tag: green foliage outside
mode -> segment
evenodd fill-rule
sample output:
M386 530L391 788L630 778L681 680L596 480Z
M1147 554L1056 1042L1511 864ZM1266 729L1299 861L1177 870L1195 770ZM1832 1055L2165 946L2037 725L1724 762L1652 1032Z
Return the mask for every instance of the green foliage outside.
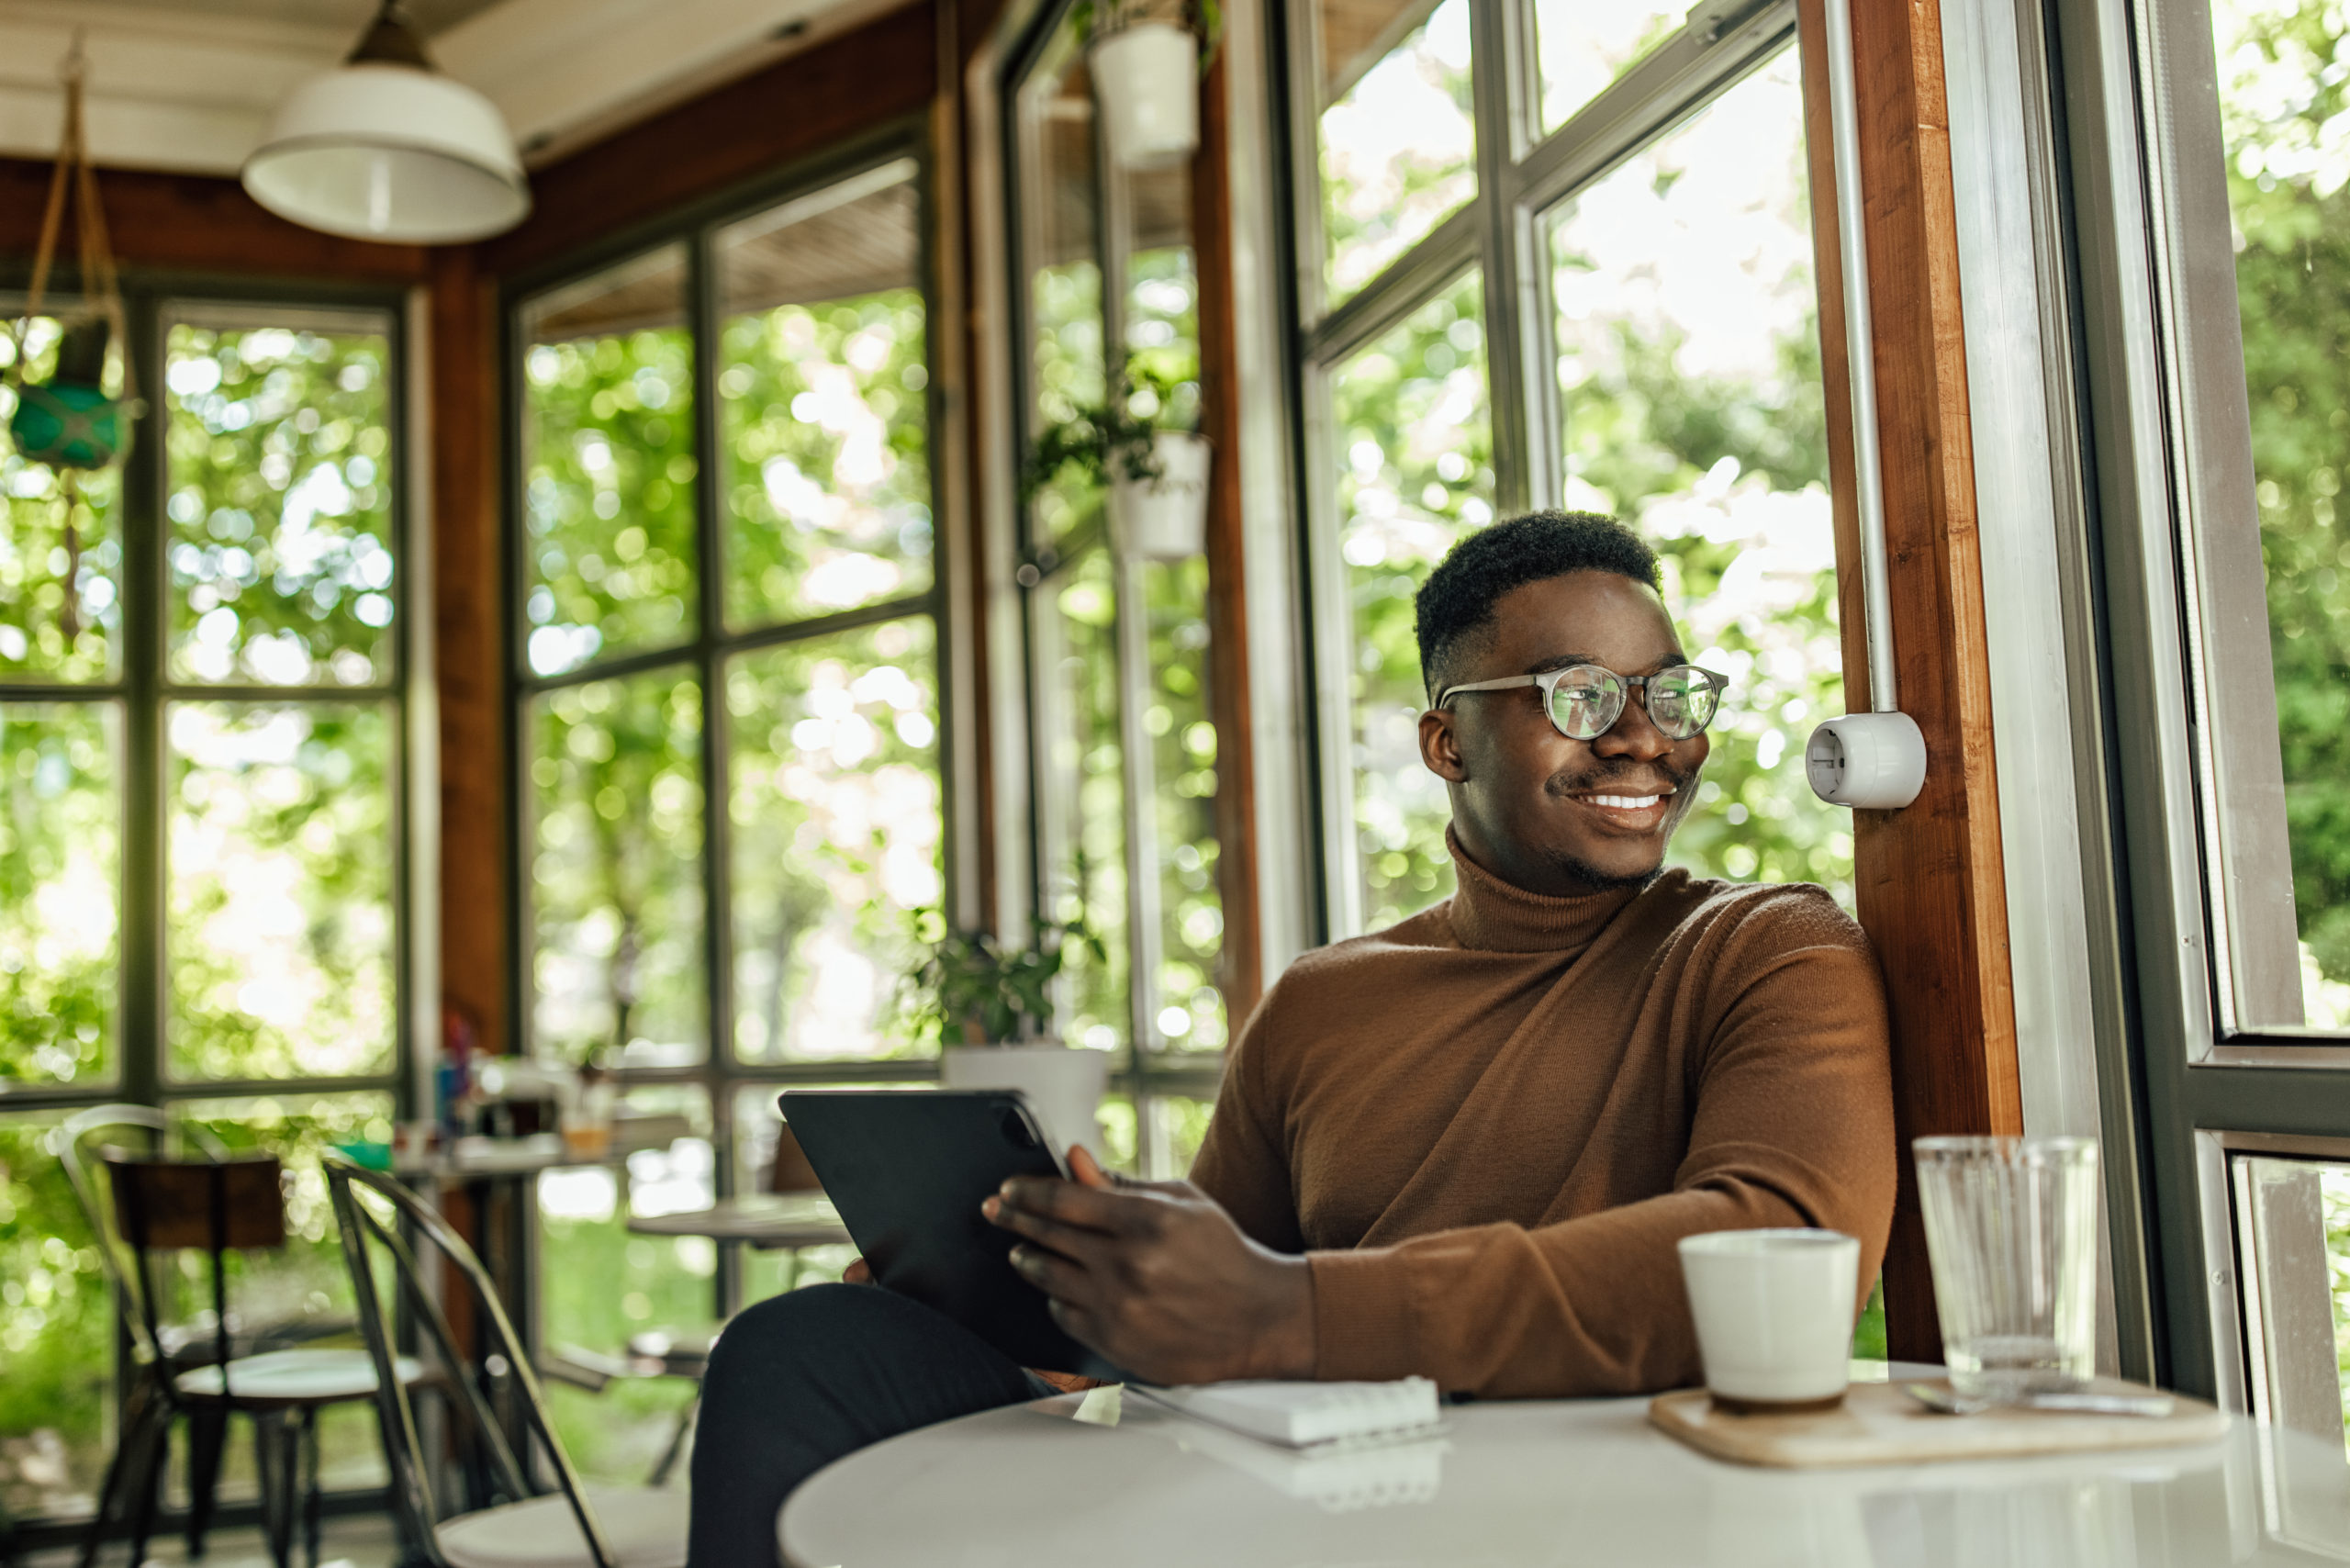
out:
M2350 505L2341 496L2350 474L2350 162L2339 135L2350 103L2350 21L2336 6L2290 0L2232 0L2213 6L2242 319L2295 896L2311 1025L2350 1028Z

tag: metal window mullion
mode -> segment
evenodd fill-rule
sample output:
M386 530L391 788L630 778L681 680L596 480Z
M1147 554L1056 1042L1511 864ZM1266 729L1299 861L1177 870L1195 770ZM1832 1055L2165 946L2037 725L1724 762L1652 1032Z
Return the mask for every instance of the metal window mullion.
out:
M700 767L703 780L702 871L703 875L706 1044L699 1080L711 1115L713 1195L731 1198L735 1191L732 1092L733 994L731 880L730 745L724 688L725 653L717 645L725 626L722 425L718 378L722 313L713 231L705 228L689 238L687 248L689 325L695 403L697 564L698 610L700 625L695 664L701 689ZM739 1248L721 1247L711 1284L713 1312L722 1320L739 1290L743 1264Z
M1354 805L1353 726L1355 666L1352 609L1339 543L1341 526L1335 483L1343 435L1333 428L1330 382L1336 370L1309 362L1302 367L1304 506L1306 543L1302 563L1307 611L1306 648L1316 700L1310 706L1315 759L1312 781L1316 798L1323 880L1324 941L1360 934L1363 916Z
M1521 258L1515 241L1512 207L1505 197L1515 140L1512 40L1518 30L1510 14L1518 0L1472 0L1472 92L1475 122L1477 193L1470 207L1477 227L1488 386L1489 427L1494 467L1494 506L1505 517L1527 510L1529 422L1526 396L1527 357L1516 326Z
M1325 281L1328 245L1323 221L1322 185L1319 174L1319 125L1322 43L1317 0L1289 0L1284 13L1288 92L1283 95L1289 112L1290 142L1302 167L1300 177L1292 182L1292 274L1299 323L1310 327L1325 321L1328 313ZM1263 0L1268 11L1280 7L1283 0Z
M1478 264L1483 253L1483 218L1480 204L1473 201L1454 211L1430 233L1305 334L1302 351L1306 360L1322 364L1334 364L1380 337L1451 284L1465 268Z
M168 755L164 743L162 686L166 605L162 514L169 477L162 455L168 401L159 396L151 401L127 460L121 488L124 543L122 754L120 767L124 790L117 1071L124 1099L160 1104L169 1046L165 1037L167 862L165 835ZM133 292L126 300L128 353L140 386L161 387L163 330L157 301L152 295Z

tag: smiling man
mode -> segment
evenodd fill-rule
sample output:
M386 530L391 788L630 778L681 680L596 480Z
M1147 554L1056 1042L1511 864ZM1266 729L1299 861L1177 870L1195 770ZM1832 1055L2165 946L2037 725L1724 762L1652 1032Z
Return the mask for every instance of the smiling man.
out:
M1141 1378L1169 1384L1245 1377L1382 1379L1417 1373L1482 1397L1626 1394L1693 1383L1700 1371L1674 1246L1682 1236L1728 1228L1818 1225L1861 1238L1864 1282L1874 1278L1889 1226L1896 1177L1885 1000L1866 938L1818 887L1710 881L1662 868L1670 834L1694 802L1724 680L1690 664L1660 596L1654 554L1621 523L1585 514L1542 513L1497 524L1462 541L1419 591L1417 635L1432 707L1420 718L1420 756L1450 794L1454 896L1385 931L1306 954L1268 992L1231 1052L1215 1115L1188 1182L1129 1183L1075 1156L1076 1182L1016 1181L985 1204L988 1218L1024 1238L1013 1258L1071 1332ZM722 1562L722 1514L765 1524L791 1484L831 1457L910 1427L1042 1393L1042 1383L953 1324L886 1292L837 1286L762 1303L727 1329L712 1366L695 1462L695 1563Z

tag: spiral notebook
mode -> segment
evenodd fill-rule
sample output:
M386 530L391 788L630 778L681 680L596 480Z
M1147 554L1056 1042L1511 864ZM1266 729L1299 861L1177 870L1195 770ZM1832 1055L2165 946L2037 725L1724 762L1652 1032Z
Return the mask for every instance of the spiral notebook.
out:
M1428 1436L1441 1430L1439 1400L1434 1382L1416 1376L1391 1382L1241 1382L1166 1388L1129 1385L1133 1392L1173 1410L1272 1444L1295 1449L1383 1444Z

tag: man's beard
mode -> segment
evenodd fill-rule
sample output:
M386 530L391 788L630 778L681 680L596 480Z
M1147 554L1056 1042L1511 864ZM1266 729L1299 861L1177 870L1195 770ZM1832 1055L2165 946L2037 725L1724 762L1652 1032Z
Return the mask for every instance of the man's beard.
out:
M1606 871L1572 854L1543 848L1540 856L1564 875L1583 884L1595 892L1623 890L1642 890L1662 876L1665 868L1662 855L1657 865L1642 871L1627 873ZM1663 836L1667 843L1694 801L1690 795L1703 768L1683 771L1662 757L1650 766L1671 784L1674 794ZM1545 783L1546 793L1562 797L1604 790L1613 779L1629 768L1589 770L1576 776L1556 775Z

